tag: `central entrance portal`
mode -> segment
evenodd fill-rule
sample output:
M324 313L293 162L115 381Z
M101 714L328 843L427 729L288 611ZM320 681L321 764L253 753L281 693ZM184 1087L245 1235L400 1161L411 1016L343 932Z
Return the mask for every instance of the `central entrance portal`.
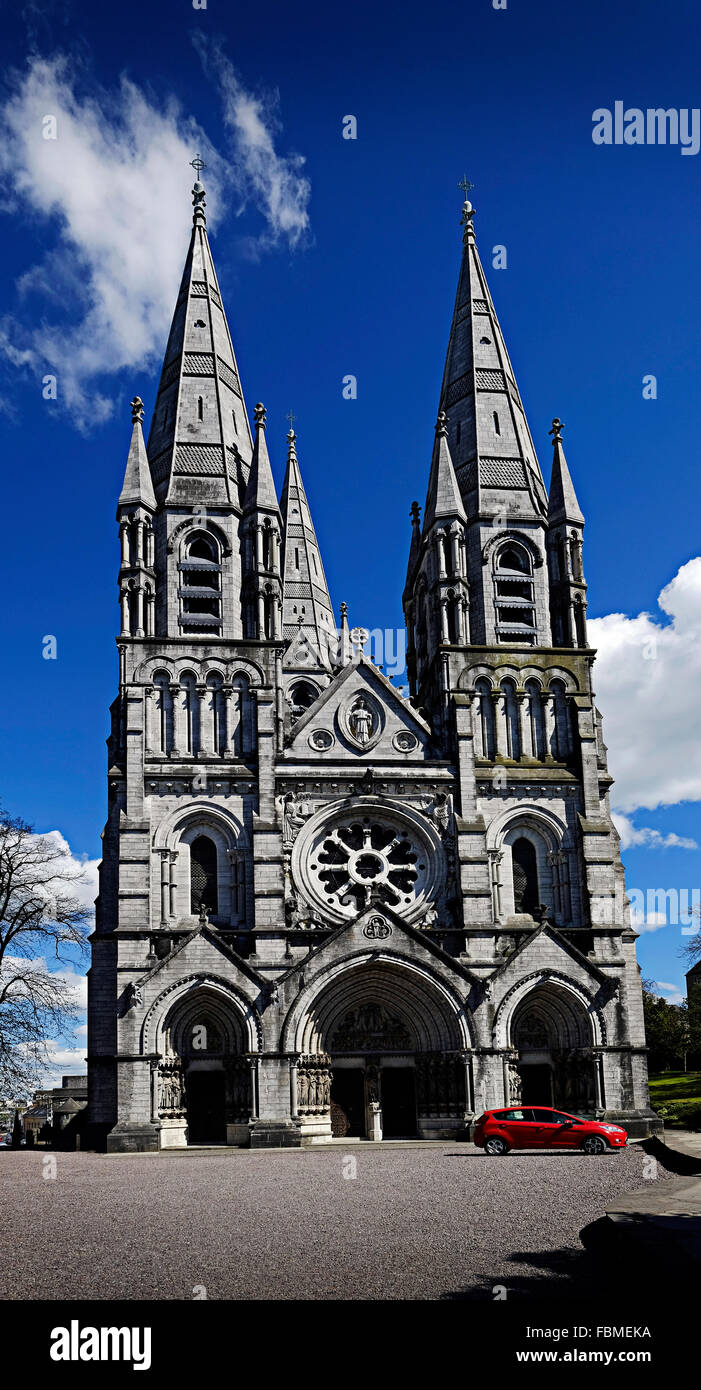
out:
M223 1070L208 1069L210 1070L189 1069L186 1079L188 1143L196 1145L226 1144L225 1094L225 1078Z
M417 1133L416 1089L414 1069L409 1067L384 1067L381 1074L382 1123L383 1138L415 1138Z

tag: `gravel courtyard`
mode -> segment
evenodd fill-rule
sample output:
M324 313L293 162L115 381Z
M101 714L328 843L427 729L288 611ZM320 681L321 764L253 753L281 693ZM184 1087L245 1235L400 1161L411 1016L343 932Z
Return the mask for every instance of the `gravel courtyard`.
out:
M41 1151L0 1153L3 1245L0 1296L8 1300L102 1298L191 1300L206 1293L207 1299L417 1299L494 1298L493 1285L504 1285L509 1299L536 1297L591 1298L602 1292L599 1271L579 1244L578 1230L601 1215L611 1198L643 1185L651 1160L638 1146L596 1159L573 1154L525 1153L492 1160L468 1144L410 1147L360 1145L268 1152L236 1150L133 1156L56 1153L56 1179L42 1176L49 1155ZM658 1181L669 1175L658 1165Z

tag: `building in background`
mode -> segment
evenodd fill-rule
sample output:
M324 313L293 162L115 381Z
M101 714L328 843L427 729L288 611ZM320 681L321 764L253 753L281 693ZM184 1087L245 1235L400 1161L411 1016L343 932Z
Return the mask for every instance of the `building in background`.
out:
M503 1104L551 1104L624 1121L632 1134L651 1132L641 991L616 832L609 813L609 777L587 638L582 516L564 454L561 423L552 422L552 478L546 490L514 374L476 247L471 204L463 207L463 251L423 515L414 503L405 599L410 697L406 700L364 653L367 632L336 624L292 429L280 498L271 473L264 406L256 405L252 432L206 230L204 188L195 184L193 229L147 441L140 398L132 402L133 430L117 516L121 541L119 679L108 746L109 802L89 984L89 1102L92 1139L118 1151L205 1144L295 1145L337 1137L459 1137L477 1112Z

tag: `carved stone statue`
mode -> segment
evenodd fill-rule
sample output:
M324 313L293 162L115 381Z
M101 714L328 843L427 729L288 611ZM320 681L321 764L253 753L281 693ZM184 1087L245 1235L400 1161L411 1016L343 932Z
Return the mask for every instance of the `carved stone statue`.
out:
M366 746L371 739L374 728L374 714L362 694L356 700L348 715L348 725L353 736L361 746Z

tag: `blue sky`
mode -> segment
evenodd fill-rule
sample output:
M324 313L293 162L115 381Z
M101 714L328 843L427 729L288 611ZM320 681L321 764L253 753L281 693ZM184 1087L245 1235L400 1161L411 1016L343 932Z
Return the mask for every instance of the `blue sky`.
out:
M0 99L5 196L0 211L0 433L5 461L2 634L5 675L0 730L3 802L44 830L59 829L76 855L96 859L105 811L105 740L116 681L118 543L114 515L129 439L129 399L138 391L149 416L190 223L188 153L205 148L211 240L249 406L265 401L273 466L281 483L287 410L294 408L300 457L335 606L346 599L352 623L392 629L399 625L412 499L423 501L460 250L458 178L473 180L478 241L546 476L552 415L565 419L567 455L587 521L585 556L593 630L602 653L596 684L630 844L625 853L629 887L691 889L701 883L697 850L675 843L701 841L698 677L701 595L699 512L700 154L684 156L679 146L595 146L591 113L603 106L698 108L699 7L683 0L663 12L657 3L489 3L230 6L210 0L203 11L185 0L113 7L35 2L24 13L6 1L0 7L7 69ZM643 970L671 991L683 979L678 925L644 931L638 948ZM43 99L51 84L90 130L69 149L66 112L58 106L59 138L32 166ZM251 121L232 119L232 99L239 117L256 115L270 143L261 163L251 158ZM58 379L58 400L41 399L50 357ZM649 635L660 638L654 669L640 650ZM342 140L342 118L357 116L358 140ZM358 400L342 399L342 377L357 376ZM57 636L57 661L41 658L44 635ZM507 247L507 269L491 269L494 245ZM657 377L657 399L643 399L643 377ZM101 215L88 217L87 178ZM158 121L158 141L143 133Z

